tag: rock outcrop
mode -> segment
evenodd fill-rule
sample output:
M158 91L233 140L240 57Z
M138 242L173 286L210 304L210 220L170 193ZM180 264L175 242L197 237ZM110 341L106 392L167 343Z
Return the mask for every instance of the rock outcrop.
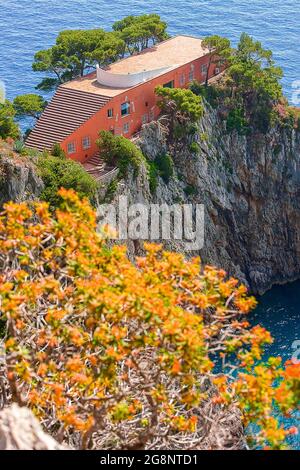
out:
M192 151L188 138L175 141L167 137L159 123L150 123L144 127L137 142L149 160L153 160L157 155L169 152L174 162L174 175L167 185L159 176L157 187L154 193L150 191L146 168L142 168L136 178L131 174L124 180L119 182L114 198L116 204L118 195L127 195L130 202L169 204L180 203L205 204L205 239L203 248L196 254L200 254L203 261L223 268L250 286L254 293L263 293L274 284L292 281L300 276L300 133L294 129L285 128L278 126L265 135L259 133L241 137L236 131L230 133L226 132L226 125L219 112L207 106L204 116L199 124L197 134L191 138L199 144L199 152ZM166 247L178 251L185 251L184 242L173 240L165 243ZM142 244L136 241L128 242L131 254L140 252Z
M67 447L62 446L43 431L40 424L29 409L13 404L9 407L4 409L0 412L0 450L68 450Z
M37 175L35 167L28 159L22 158L14 154L10 156L6 154L2 154L0 148L0 207L6 202L11 200L17 202L35 199L40 195L44 187L44 185L41 178Z

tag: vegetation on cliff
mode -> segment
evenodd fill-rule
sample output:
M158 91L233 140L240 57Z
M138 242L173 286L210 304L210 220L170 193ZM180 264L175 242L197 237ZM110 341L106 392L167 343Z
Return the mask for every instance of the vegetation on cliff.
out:
M104 161L110 165L118 167L120 171L120 176L125 176L127 172L130 165L135 170L136 174L139 170L141 163L146 161L140 149L132 142L123 136L114 136L111 132L103 130L99 132L99 138L97 143L101 157Z
M203 106L201 97L197 95L188 89L176 88L169 88L158 86L155 91L160 100L158 101L158 105L162 111L174 116L178 113L192 122L196 122L200 119L203 114Z
M48 202L52 209L59 206L60 200L58 194L58 190L63 187L67 189L73 189L78 193L79 197L85 197L94 202L98 185L95 179L86 172L81 164L66 157L64 153L59 145L55 145L51 152L39 152L35 150L27 148L22 141L18 140L7 139L7 141L0 141L0 174L4 179L8 176L1 174L2 170L1 157L9 158L12 162L23 164L23 166L30 165L37 176L41 177L44 186L39 196L43 200Z
M89 175L84 169L81 164L61 155L57 156L43 153L38 156L36 162L37 172L41 177L45 186L41 194L41 199L48 202L52 208L59 207L60 198L57 191L61 188L74 189L78 194L80 198L88 197L91 202L93 202L96 194L97 186L98 186L96 180Z
M15 122L14 117L15 119L16 112L12 104L7 100L3 103L0 103L0 138L3 139L9 138L16 139L20 136L20 131L18 126Z
M272 51L264 48L261 42L255 40L246 33L242 33L237 48L232 48L226 39L215 36L205 38L204 43L216 51L213 56L215 63L218 57L221 63L226 63L226 70L221 79L208 87L194 82L191 86L191 91L208 99L213 106L220 106L228 117L227 126L229 131L236 130L241 134L247 134L253 130L265 133L272 127L278 124L297 128L299 120L297 111L289 105L283 95L280 81L283 74L281 68L277 67L273 59Z
M284 369L277 357L262 362L263 346L273 341L268 332L259 326L250 328L245 315L256 305L254 298L247 296L247 290L234 279L228 279L225 272L201 264L198 258L187 261L182 255L163 251L160 246L146 244L146 256L130 262L123 247L118 246L108 249L105 242L96 231L96 215L86 201L81 201L73 191L61 190L62 204L52 217L44 201L33 205L11 203L6 205L0 224L1 316L6 322L5 354L8 380L12 400L31 408L47 430L59 440L66 439L71 445L81 448L106 448L141 449L162 443L172 448L172 438L182 447L193 445L205 438L212 424L211 411L223 411L233 406L240 407L245 425L256 423L257 431L253 437L257 445L284 448L285 436L294 432L294 428L283 429L272 413L277 407L288 415L299 403L300 394L299 365L288 364ZM216 370L214 365L219 356L226 366L223 372Z

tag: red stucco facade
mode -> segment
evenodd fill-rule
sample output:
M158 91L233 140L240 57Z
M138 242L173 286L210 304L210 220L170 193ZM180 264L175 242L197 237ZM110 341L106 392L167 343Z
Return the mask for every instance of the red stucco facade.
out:
M139 131L143 123L148 122L158 117L159 113L159 109L156 104L157 98L154 91L156 86L165 84L174 81L174 87L186 88L193 79L201 82L205 81L206 74L203 70L202 66L207 65L209 59L207 55L168 72L144 83L138 85L114 97L101 109L87 121L61 142L61 146L69 157L83 163L98 152L96 142L100 130L109 130L113 132L117 135L122 135L129 138ZM121 117L121 105L126 102L130 103L130 114ZM219 72L215 65L211 65L210 70L210 79ZM90 148L84 148L84 143L90 142ZM108 110L112 110L112 117L108 117ZM72 147L72 152L68 151Z

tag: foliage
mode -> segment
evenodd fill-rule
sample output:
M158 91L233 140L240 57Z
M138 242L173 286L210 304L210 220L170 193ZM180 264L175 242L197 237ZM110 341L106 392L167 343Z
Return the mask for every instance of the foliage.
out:
M13 102L13 105L16 112L16 116L21 117L26 116L30 116L38 119L45 108L47 103L42 96L35 94L26 94L24 95L20 95L15 98Z
M224 64L231 57L232 51L230 41L229 39L216 35L212 35L214 36L209 36L203 39L202 43L203 47L207 49L209 53L209 60L206 75L205 85L207 88L212 64L220 64L218 63Z
M52 208L58 207L61 199L58 193L59 188L73 189L77 191L80 197L88 197L92 202L95 195L97 187L97 183L95 179L90 176L84 169L81 164L63 156L62 154L55 156L44 153L39 155L37 162L37 167L45 186L45 187L41 194L41 198L49 203Z
M108 185L106 191L104 199L104 202L111 202L114 196L118 186L118 182L117 179L113 179Z
M280 82L282 75L282 70L275 66L271 51L263 48L262 44L246 34L242 33L237 49L232 56L228 73L231 83L231 87L235 96L236 100L241 102L248 113L249 117L249 122L264 133L272 123L273 110L274 106L282 97L282 88Z
M174 166L173 161L170 155L168 154L161 154L156 157L155 162L156 166L158 169L159 174L165 183L168 184L174 172Z
M96 215L86 201L81 201L73 191L59 190L62 206L51 216L46 203L37 202L31 208L27 203L7 204L0 220L1 317L7 321L8 335L5 342L7 377L13 400L30 407L43 423L44 427L56 437L64 438L82 448L88 448L97 444L98 448L142 449L171 435L179 442L188 442L189 435L197 440L205 438L211 423L204 404L225 409L233 404L241 408L246 426L250 421L258 425L255 437L259 444L281 449L286 435L294 431L284 430L272 415L276 405L287 415L300 403L300 365L290 364L284 369L280 366L280 359L271 358L265 363L261 362L263 345L272 341L268 332L258 325L250 329L244 317L255 305L255 300L247 295L246 288L233 279L227 279L224 271L202 266L198 258L187 260L181 255L162 251L160 246L146 245L146 256L135 260L133 265L127 257L125 248L118 246L109 249L96 231ZM214 371L211 354L220 354L226 367L231 354L238 359L232 364L228 374ZM204 384L209 376L217 389L208 391Z
M237 49L232 57L229 70L229 74L235 84L242 93L255 93L267 96L271 100L279 100L282 96L282 88L279 81L282 77L282 70L274 64L272 53L271 51L263 48L262 44L245 33L242 33Z
M156 163L152 161L148 161L148 167L149 187L152 194L154 194L156 190L158 183L159 170L157 165Z
M142 163L146 161L141 151L133 142L122 136L114 136L111 132L102 130L99 134L99 138L96 143L99 147L100 153L104 161L113 166L117 166L120 170L120 175L123 175L127 173L129 166L133 167L137 173Z
M83 76L88 70L95 66L96 62L103 66L115 61L120 55L124 48L124 43L117 33L107 32L102 29L93 29L91 30L68 30L60 32L56 40L56 44L49 49L37 52L34 57L33 70L39 72L47 72L52 75L46 78L36 87L41 90L45 90L54 88L64 82L79 76Z
M197 122L201 117L203 113L203 109L202 98L194 94L190 89L174 88L165 88L161 86L157 86L155 90L156 94L162 99L158 102L158 106L163 110L175 117L178 112L193 122Z
M160 16L156 14L146 14L138 16L128 16L119 21L115 22L113 25L113 30L120 33L120 36L125 44L124 54L127 53L131 54L142 51L144 49L149 47L168 38L168 34L166 32L167 24L161 20Z
M197 192L198 192L196 187L190 184L185 187L184 191L187 196L192 196L197 194Z
M218 104L218 99L223 98L223 94L221 91L220 87L212 86L214 85L206 86L202 84L201 84L195 80L190 84L190 86L189 87L193 93L199 96L201 96L210 104L214 107Z
M195 153L193 154L198 154L200 150L199 144L195 141L194 141L190 143L189 148L190 152Z
M184 138L187 134L187 127L184 122L184 124L180 122L175 122L173 128L173 136L176 140L180 140Z
M159 15L149 15L133 16L127 17L120 21L116 22L113 26L114 31L106 31L100 28L88 30L66 30L59 33L56 39L55 45L45 50L38 51L34 57L33 70L37 72L46 72L48 74L36 88L40 90L52 90L62 83L83 75L95 68L97 63L101 66L106 66L115 61L125 56L125 54L131 54L146 47L151 43L154 44L166 38L166 24L160 20Z
M16 139L20 136L20 131L18 125L15 123L14 118L16 114L15 110L11 102L10 103L7 99L4 103L0 103L0 138L5 139L9 138Z
M245 113L243 108L236 108L229 111L227 119L226 126L228 132L235 130L241 135L247 135L249 131L249 129L246 117L245 118Z
M282 99L277 105L273 117L275 121L278 120L281 124L287 128L300 130L300 108L289 106L287 99Z
M66 155L59 143L54 143L52 147L51 154L52 155L56 157L66 158Z

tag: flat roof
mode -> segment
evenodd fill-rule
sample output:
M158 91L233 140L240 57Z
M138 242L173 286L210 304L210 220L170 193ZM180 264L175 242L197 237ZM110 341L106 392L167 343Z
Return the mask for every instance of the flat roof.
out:
M118 61L110 65L106 70L114 74L129 74L158 69L165 67L176 68L192 61L207 54L208 50L203 47L201 39L189 36L179 35L171 38L143 51L140 53ZM60 86L63 87L98 94L109 97L113 97L124 92L129 89L108 87L104 86L97 82L96 76L96 72L66 83ZM159 72L158 76L167 72Z

